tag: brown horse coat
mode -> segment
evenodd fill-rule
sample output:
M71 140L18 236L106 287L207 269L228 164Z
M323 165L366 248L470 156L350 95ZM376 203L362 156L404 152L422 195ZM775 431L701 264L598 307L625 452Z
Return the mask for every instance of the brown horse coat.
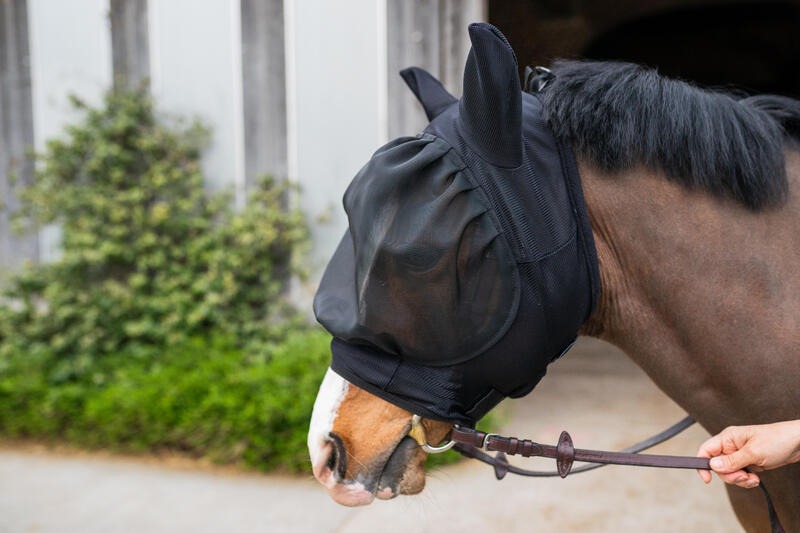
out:
M610 177L582 164L581 176L597 248L603 289L597 310L581 332L617 345L648 373L655 383L713 434L730 425L755 424L800 418L800 231L800 153L786 151L790 198L784 206L754 213L734 201L687 189L643 168ZM771 495L786 531L800 531L800 464L760 474ZM748 531L770 531L762 492L728 486L729 496L739 519Z

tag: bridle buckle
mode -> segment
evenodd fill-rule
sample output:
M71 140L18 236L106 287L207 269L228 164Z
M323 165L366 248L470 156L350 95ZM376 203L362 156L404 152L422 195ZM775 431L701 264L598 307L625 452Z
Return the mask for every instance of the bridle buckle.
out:
M481 448L482 449L486 451L493 451L488 448L489 445L489 440L491 437L504 438L500 435L495 433L487 433L484 438L483 441Z

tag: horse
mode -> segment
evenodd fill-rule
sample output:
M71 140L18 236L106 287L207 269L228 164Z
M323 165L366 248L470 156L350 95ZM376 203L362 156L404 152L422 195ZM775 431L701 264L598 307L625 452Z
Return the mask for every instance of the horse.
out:
M782 96L753 96L701 88L639 65L616 62L559 60L550 67L554 75L539 95L548 124L558 138L567 139L575 156L597 258L601 290L593 311L577 333L598 338L619 347L668 395L712 435L731 425L758 424L800 418L800 230L800 102ZM409 435L413 413L357 386L329 369L320 387L309 429L308 444L313 473L335 501L345 505L364 505L374 500L419 493L425 485L425 453ZM800 464L760 473L786 531L800 531ZM767 509L761 492L726 485L730 501L740 523L749 532L769 531ZM423 420L430 444L445 440L453 424L440 420Z

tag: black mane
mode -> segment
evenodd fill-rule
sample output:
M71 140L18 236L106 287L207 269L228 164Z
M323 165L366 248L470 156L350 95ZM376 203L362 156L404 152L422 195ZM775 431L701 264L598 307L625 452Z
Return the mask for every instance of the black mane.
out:
M797 147L800 140L800 102L786 97L764 95L742 98L738 96L699 88L685 82L664 77L654 70L630 63L578 61L558 61L551 67L556 76L542 93L545 111L551 126L557 135L569 138L576 153L603 171L616 172L629 169L639 164L663 172L667 177L692 188L702 188L716 194L732 197L753 210L781 204L789 195L783 150L787 144Z

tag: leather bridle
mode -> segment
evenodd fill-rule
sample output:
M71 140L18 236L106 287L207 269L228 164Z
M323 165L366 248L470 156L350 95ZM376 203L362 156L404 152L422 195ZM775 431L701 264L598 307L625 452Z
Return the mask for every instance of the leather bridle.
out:
M531 477L565 477L569 474L589 471L609 464L666 468L711 470L708 458L643 454L639 453L675 436L694 424L695 420L690 415L663 431L629 447L617 452L581 449L575 448L568 432L562 431L557 445L543 445L530 440L503 436L454 425L450 432L448 442L434 447L428 443L422 418L418 415L413 415L408 435L416 441L426 453L433 454L453 449L466 457L475 459L493 466L496 478L501 481L508 473ZM511 465L505 455L520 455L524 457L543 457L556 459L557 471L534 471ZM761 487L765 496L773 533L785 533L765 486L761 483ZM573 469L573 461L594 463ZM498 452L494 457L481 450Z

